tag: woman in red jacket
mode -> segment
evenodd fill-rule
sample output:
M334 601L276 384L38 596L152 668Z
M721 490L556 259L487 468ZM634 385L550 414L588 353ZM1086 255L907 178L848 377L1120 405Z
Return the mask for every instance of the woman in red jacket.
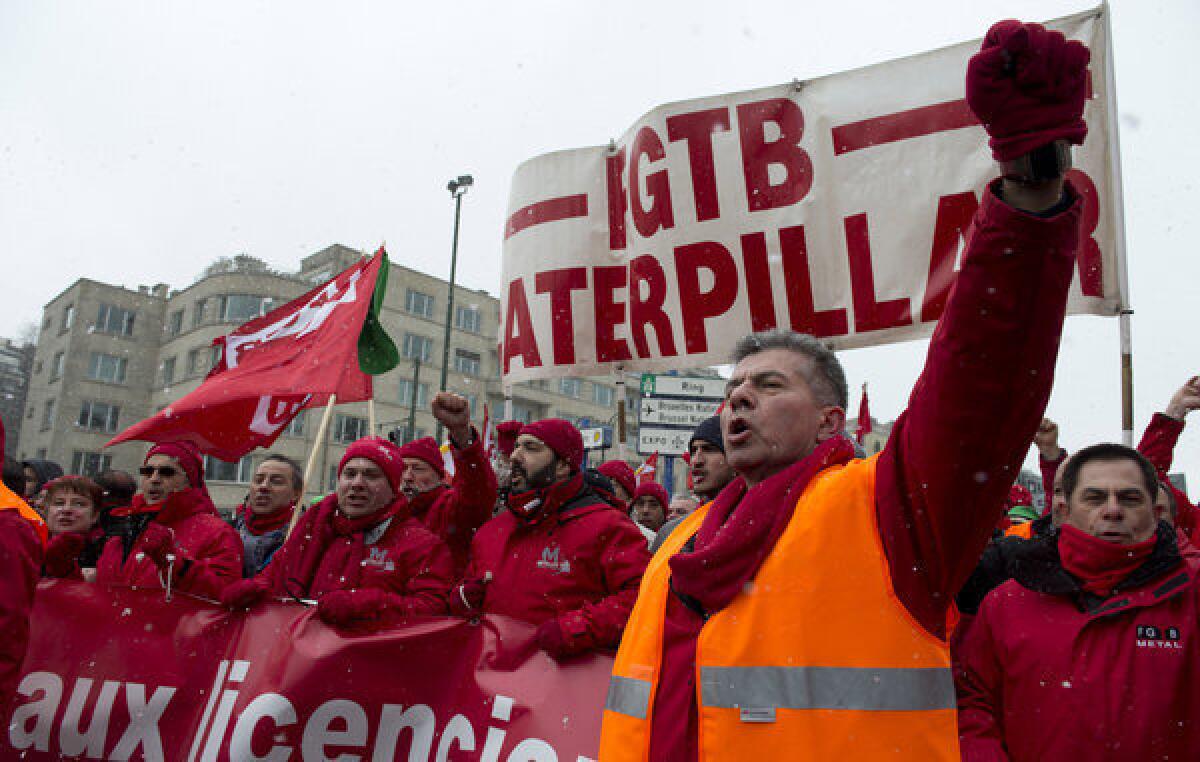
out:
M244 609L269 596L317 600L318 615L328 623L344 626L382 626L406 616L445 614L447 610L446 596L453 579L453 562L446 544L413 517L401 492L404 464L398 449L384 438L370 437L351 443L339 464L336 492L306 512L267 567L258 575L231 586L222 597L222 603L231 609Z

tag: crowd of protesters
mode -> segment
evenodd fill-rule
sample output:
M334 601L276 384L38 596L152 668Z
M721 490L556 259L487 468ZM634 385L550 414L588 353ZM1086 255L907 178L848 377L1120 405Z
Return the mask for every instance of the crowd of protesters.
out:
M1069 759L1174 760L1200 756L1200 512L1166 476L1187 415L1200 407L1200 377L1190 378L1151 421L1137 449L1102 442L1067 453L1056 424L1045 417L1082 213L1080 195L1039 150L1083 141L1086 49L1038 26L1004 22L994 27L968 68L967 101L988 131L1004 176L989 188L920 378L883 451L868 458L844 435L847 383L837 356L813 337L782 330L758 332L738 341L721 413L697 425L687 445L689 494L675 496L619 459L588 469L580 432L564 419L499 423L490 453L463 397L443 392L430 405L447 432L453 473L432 437L398 446L375 436L353 442L338 464L335 491L304 511L302 469L286 457L272 454L260 463L231 525L220 518L205 488L202 455L188 442L157 443L147 452L135 494L119 473L94 481L41 461L6 465L0 503L0 623L8 634L0 652L0 700L10 699L39 575L112 585L174 589L245 611L273 599L313 604L320 619L337 629L381 628L415 617L505 615L531 624L539 647L559 661L597 650L616 653L600 745L601 760L698 760L804 758L1023 760ZM1014 479L1031 444L1038 451L1047 499L1044 513ZM1036 301L1013 298L1038 283Z

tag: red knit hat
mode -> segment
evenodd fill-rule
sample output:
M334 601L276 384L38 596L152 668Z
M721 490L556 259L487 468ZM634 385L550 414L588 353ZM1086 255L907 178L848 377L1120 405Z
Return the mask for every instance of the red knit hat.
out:
M523 426L522 422L514 420L498 422L495 427L496 433L496 448L506 457L510 457L515 447L517 438Z
M637 481L635 471L623 460L610 460L601 464L597 470L621 486L632 499L637 487Z
M152 455L165 455L175 459L188 477L190 486L194 488L205 488L203 459L197 447L189 441L158 442L148 450L143 462L143 466Z
M427 463L437 472L440 477L445 477L445 466L442 453L434 437L424 437L408 442L399 449L401 458L417 458Z
M648 496L654 498L659 502L665 514L668 508L670 502L670 498L666 489L659 483L652 481L645 481L638 485L631 501L636 501L639 497Z
M1018 506L1033 506L1033 497L1029 490L1020 484L1013 484L1007 497L1005 503L1006 511Z
M570 422L559 418L549 418L523 425L519 434L533 436L543 442L571 467L573 472L581 470L584 450L581 434Z
M403 475L404 467L399 448L383 437L372 436L357 440L349 445L339 463L337 472L339 476L345 465L349 460L359 457L369 459L378 466L383 472L394 492L399 493Z

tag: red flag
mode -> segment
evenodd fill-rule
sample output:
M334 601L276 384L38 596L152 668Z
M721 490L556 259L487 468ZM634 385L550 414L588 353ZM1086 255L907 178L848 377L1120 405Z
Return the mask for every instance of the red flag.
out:
M222 348L220 360L199 387L153 416L136 423L107 443L106 447L133 439L157 442L191 440L203 452L226 461L235 461L256 447L269 447L302 408L326 405L330 395L336 393L338 402L360 401L372 398L372 378L359 368L358 343L370 305L383 258L381 250L376 256L360 261L327 282L266 315L248 322L212 343Z
M868 399L867 385L864 381L862 389L862 396L858 415L856 439L860 445L863 443L865 435L870 433L872 430Z
M655 480L656 467L658 455L657 450L635 471L635 475L639 484Z

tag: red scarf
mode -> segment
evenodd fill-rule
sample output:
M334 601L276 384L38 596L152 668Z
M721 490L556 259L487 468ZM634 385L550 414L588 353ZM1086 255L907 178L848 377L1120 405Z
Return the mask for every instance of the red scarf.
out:
M696 535L694 551L676 553L669 561L672 573L672 585L678 592L696 599L707 612L719 611L729 604L756 573L790 521L799 498L813 477L829 467L846 463L853 457L854 449L847 439L837 436L823 442L808 456L747 490L744 480L739 477L715 498Z
M420 518L428 511L448 488L444 485L440 485L432 489L419 493L408 499L409 510L413 516Z
M317 512L310 527L311 536L306 540L298 566L295 582L300 584L303 595L310 594L315 578L328 549L337 537L352 537L351 553L352 561L344 567L361 571L361 561L366 555L364 534L385 521L396 516L406 507L406 502L401 496L383 508L369 515L352 518L345 516L338 508L336 495L330 495L310 510ZM355 587L358 578L347 581L346 588Z
M257 514L247 505L242 505L238 510L246 528L252 535L259 536L287 526L290 521L295 509L295 505L290 503L287 507L269 514Z
M1058 548L1063 567L1080 581L1084 590L1105 598L1111 595L1114 587L1131 574L1150 556L1157 542L1157 534L1142 542L1128 545L1115 544L1093 536L1072 526L1064 525L1060 529Z
M509 507L514 516L523 522L535 523L545 517L556 514L560 508L576 496L583 487L583 474L578 472L566 479L555 482L547 487L533 489L509 495Z

